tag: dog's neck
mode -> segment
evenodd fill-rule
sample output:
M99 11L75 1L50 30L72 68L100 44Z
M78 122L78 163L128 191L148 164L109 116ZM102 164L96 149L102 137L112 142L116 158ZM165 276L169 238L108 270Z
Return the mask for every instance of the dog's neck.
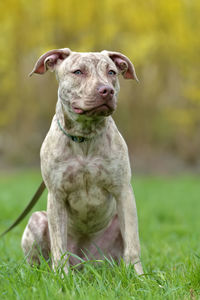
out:
M110 117L102 117L96 118L80 116L77 119L73 120L69 113L60 99L59 98L56 107L56 116L64 130L70 135L73 136L83 137L89 139L99 135L102 133L109 122Z

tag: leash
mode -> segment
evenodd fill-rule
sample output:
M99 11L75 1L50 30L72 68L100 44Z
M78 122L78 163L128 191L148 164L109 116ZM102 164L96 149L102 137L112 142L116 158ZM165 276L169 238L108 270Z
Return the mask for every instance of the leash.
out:
M0 235L0 239L2 237L10 231L20 223L26 216L31 210L37 202L41 196L46 187L44 182L42 180L42 182L34 195L29 203L24 210L11 226Z

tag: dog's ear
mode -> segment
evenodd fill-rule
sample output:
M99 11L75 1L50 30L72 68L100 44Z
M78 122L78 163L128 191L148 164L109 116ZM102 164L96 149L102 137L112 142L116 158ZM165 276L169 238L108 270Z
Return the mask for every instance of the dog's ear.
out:
M54 71L55 68L58 63L62 62L65 58L69 56L71 52L70 49L66 48L62 48L64 49L57 49L49 51L44 54L39 58L34 67L32 71L29 75L30 76L34 75L32 74L34 73L39 74L43 74L49 69L50 71Z
M103 50L105 51L102 51L103 54L107 54L113 61L118 69L122 74L125 79L134 79L137 81L139 81L136 74L135 69L133 65L129 59L124 55L118 52L114 52Z

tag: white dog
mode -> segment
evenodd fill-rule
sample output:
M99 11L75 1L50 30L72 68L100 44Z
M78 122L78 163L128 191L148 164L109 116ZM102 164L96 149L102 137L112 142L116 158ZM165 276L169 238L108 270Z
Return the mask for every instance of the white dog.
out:
M43 143L41 150L41 166L43 179L48 190L48 199L47 212L35 212L31 217L22 237L22 248L30 263L39 262L39 248L45 258L48 259L51 251L53 268L62 265L67 259L70 251L83 258L87 248L89 257L97 258L101 257L98 248L106 255L118 260L123 257L127 264L133 263L138 274L142 274L142 268L140 260L140 249L138 231L136 206L134 196L130 182L131 174L127 147L111 116L116 108L117 96L119 89L118 75L121 73L125 79L137 79L133 65L127 57L120 53L105 51L97 53L83 53L73 52L66 48L49 51L39 58L31 74L44 74L48 69L55 72L59 85L56 112L49 131ZM76 263L76 259L72 256L67 260L72 264ZM64 269L67 273L67 265Z

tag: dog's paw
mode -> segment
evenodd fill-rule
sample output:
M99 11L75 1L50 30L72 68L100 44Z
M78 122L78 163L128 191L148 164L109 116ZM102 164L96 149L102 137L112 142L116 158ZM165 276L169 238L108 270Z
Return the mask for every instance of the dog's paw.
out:
M144 274L143 269L141 263L142 262L138 262L134 264L134 268L137 274L140 275Z

